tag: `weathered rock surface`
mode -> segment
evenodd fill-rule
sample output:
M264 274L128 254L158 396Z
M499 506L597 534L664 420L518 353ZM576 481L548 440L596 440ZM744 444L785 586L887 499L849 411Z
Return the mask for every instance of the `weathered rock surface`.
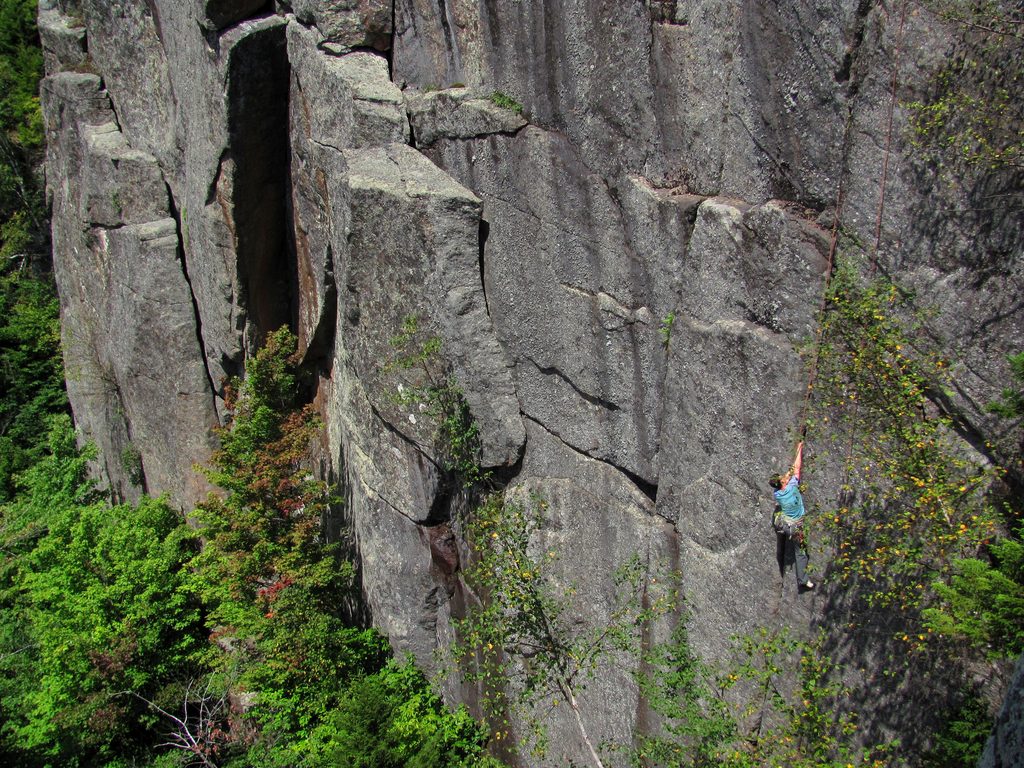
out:
M320 39L337 52L347 49L363 47L371 47L382 51L389 49L392 30L392 4L386 0L293 0L291 5L298 20L306 25L315 25Z
M409 120L415 133L416 145L421 148L431 146L438 138L459 139L471 139L491 134L512 134L527 125L527 121L515 112L497 105L491 98L466 88L459 88L409 95L408 100Z
M190 469L195 457L209 454L216 417L210 382L201 361L193 300L182 264L177 222L170 216L168 189L154 156L130 148L115 124L108 97L96 76L69 72L49 77L43 97L48 129L48 191L53 203L53 233L56 273L62 303L63 339L69 396L75 404L77 423L84 437L97 443L104 474L117 498L136 499L142 491L167 492L178 504L190 503L205 493L207 484Z
M667 1L327 0L142 0L47 3L39 14L48 72L43 88L50 145L48 173L71 399L79 425L100 447L104 472L122 496L167 490L186 509L206 491L187 467L209 453L222 377L239 373L265 333L287 322L296 330L327 429L319 457L325 474L341 481L358 544L367 607L395 645L429 664L433 648L450 640L451 615L464 597L452 522L463 502L432 424L418 404L394 396L418 376L457 379L480 432L481 461L514 489L537 490L549 501L549 519L536 544L563 550L564 579L581 584L579 614L600 623L607 612L612 570L634 553L681 568L697 648L714 659L731 633L769 621L804 632L823 618L824 601L779 578L765 478L787 461L807 382L798 347L814 336L834 227L861 243L881 269L914 289L936 339L955 358L956 390L949 403L984 441L994 427L983 406L1008 382L1004 356L1024 345L1020 206L979 214L987 195L1020 201L1019 186L952 188L919 167L901 104L920 95L949 45L949 32L932 16L859 0L757 4L731 0ZM619 660L585 693L585 725L594 740L627 741L641 718L628 662ZM389 342L409 316L419 319L412 346L440 339L440 356L425 370L401 373L387 366L402 352ZM577 725L568 717L554 726L552 764L565 764L584 750ZM812 489L825 505L836 488L812 476ZM495 91L523 104L522 114L496 105Z
M1024 763L1024 659L1017 663L1017 669L1004 703L997 717L994 730L987 743L977 768L1008 768Z

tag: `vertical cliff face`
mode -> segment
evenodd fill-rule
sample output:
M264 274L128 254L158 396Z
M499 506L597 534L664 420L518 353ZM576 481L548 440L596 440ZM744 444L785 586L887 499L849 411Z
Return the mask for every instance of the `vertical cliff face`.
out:
M368 607L395 645L429 664L433 647L448 641L451 606L461 590L449 525L459 498L445 481L431 425L395 401L383 364L395 354L388 342L409 315L436 336L480 429L482 462L515 485L538 490L550 504L543 542L562 550L565 581L580 584L584 612L599 622L607 610L612 570L633 554L680 568L693 614L695 647L713 657L731 632L767 621L809 628L825 605L779 581L764 478L786 461L807 381L797 346L813 336L835 226L870 245L880 268L917 289L921 305L936 307L932 331L958 362L954 407L979 435L990 428L981 408L1002 386L1004 356L1022 346L1020 219L947 222L934 204L965 208L979 191L941 189L916 165L900 103L918 93L949 43L949 32L929 14L884 2L804 2L551 0L541 3L482 0L295 0L291 3L236 0L43 0L39 16L49 72L42 88L49 145L47 171L70 394L78 425L100 448L104 471L120 496L165 492L186 509L208 490L190 467L211 451L224 376L238 373L264 333L288 322L297 330L325 423L324 472L342 483L356 534ZM594 738L627 741L640 714L629 668L606 669L583 696ZM582 749L567 722L551 739L568 756ZM522 115L488 98L497 90L523 105Z

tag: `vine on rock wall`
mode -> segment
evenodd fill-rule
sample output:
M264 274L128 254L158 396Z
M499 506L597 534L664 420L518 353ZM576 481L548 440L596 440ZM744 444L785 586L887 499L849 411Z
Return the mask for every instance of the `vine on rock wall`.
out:
M817 430L832 439L834 457L841 457L845 482L842 489L846 503L831 513L819 517L836 546L831 568L844 588L856 587L869 607L894 608L906 613L912 630L904 632L910 645L920 642L919 609L931 600L930 582L950 575L954 559L975 554L997 531L998 516L984 496L997 470L987 465L955 436L952 417L936 404L947 385L949 362L929 345L911 312L910 297L885 278L863 282L851 262L840 263L831 285L820 356Z
M913 295L884 277L864 279L852 258L839 263L829 293L820 352L815 416L811 427L821 453L843 474L838 506L814 517L812 524L824 533L833 557L825 577L838 587L850 612L846 632L886 632L887 659L881 674L920 691L922 682L907 678L913 668L944 671L943 695L959 712L982 691L967 670L988 660L1018 653L1024 636L1024 575L1018 537L1006 537L1012 516L992 492L1006 471L985 458L996 454L987 443L981 452L960 436L964 429L961 416L952 411L951 361L935 347L927 332L928 315L915 308ZM977 723L950 721L925 743L954 743L953 729L976 732L987 728L993 714L987 711ZM969 747L977 753L982 744L975 739Z
M442 357L442 341L439 336L426 334L415 315L405 317L401 331L388 340L395 353L381 369L383 374L396 379L391 397L398 406L411 409L412 420L424 418L434 425L434 446L441 466L451 479L468 488L486 481L488 476L479 463L479 429L472 417L461 388Z

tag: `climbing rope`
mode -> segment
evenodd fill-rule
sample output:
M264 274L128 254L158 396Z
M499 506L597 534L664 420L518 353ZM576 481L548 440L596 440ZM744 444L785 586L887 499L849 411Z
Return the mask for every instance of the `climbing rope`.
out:
M816 326L813 357L809 369L807 385L800 413L800 439L805 441L808 425L808 417L816 381L828 299L834 270L840 227L842 206L844 201L844 173L840 170L837 186L836 199L823 288L816 318ZM852 113L848 118L844 132L843 146L845 147L849 139L852 117Z
M893 53L893 68L890 86L890 99L888 109L886 139L884 149L882 171L880 182L879 199L876 216L875 239L870 264L870 275L874 275L877 269L877 263L882 231L882 224L886 195L886 190L892 138L899 70L899 64L904 34L908 2L903 0L899 27Z
M838 178L833 220L824 283L817 316L813 358L809 369L807 385L799 419L801 440L805 440L808 426L808 417L817 377L825 315L834 271L844 197L844 182L845 174L841 168ZM875 239L870 261L869 275L875 275L881 238L889 163L890 159L900 59L904 35L908 1L903 0L899 28L894 49L886 134L875 226ZM851 109L848 114L843 140L844 153L849 144L853 118Z

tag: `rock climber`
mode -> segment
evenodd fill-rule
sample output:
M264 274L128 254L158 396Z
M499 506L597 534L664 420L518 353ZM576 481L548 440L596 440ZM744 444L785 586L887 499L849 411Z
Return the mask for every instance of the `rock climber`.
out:
M803 441L797 444L794 459L790 470L782 476L774 473L769 480L769 484L773 489L773 496L778 505L773 518L773 525L779 537L780 568L784 568L785 563L795 559L795 571L799 592L814 589L815 584L806 577L806 567L809 560L802 527L805 510L799 486L802 464Z

